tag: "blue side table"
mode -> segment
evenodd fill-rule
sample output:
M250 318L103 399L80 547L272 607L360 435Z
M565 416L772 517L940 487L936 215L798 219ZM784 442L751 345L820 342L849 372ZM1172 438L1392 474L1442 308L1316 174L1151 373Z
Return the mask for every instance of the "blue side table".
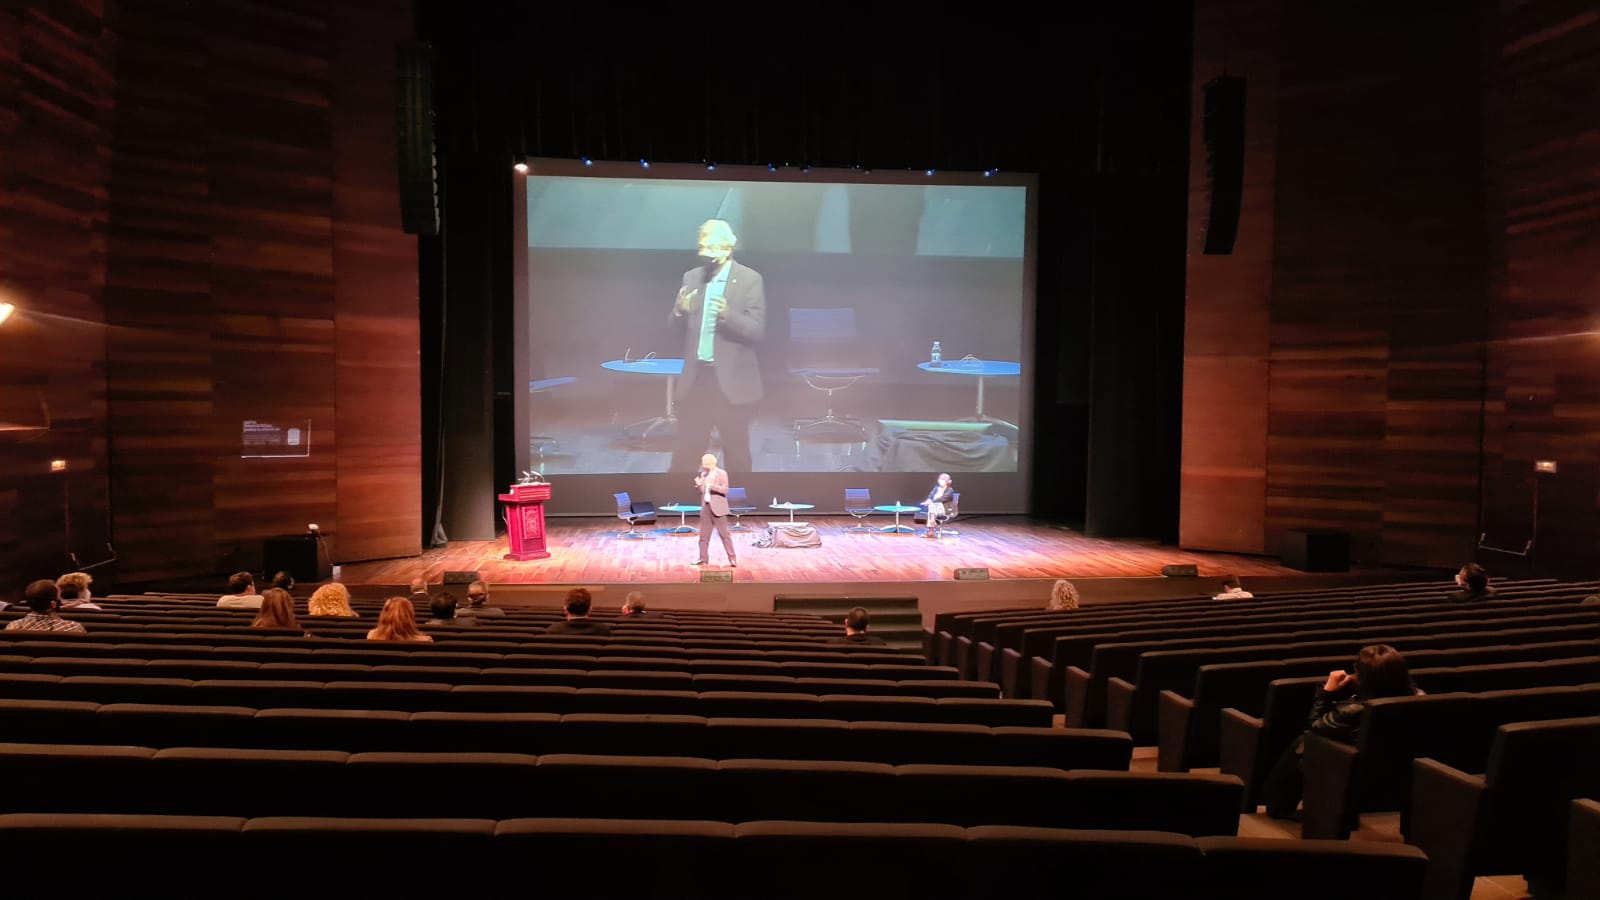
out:
M977 396L976 409L973 421L993 422L998 424L1012 425L1002 420L987 416L985 412L985 382L988 377L1015 377L1020 375L1020 362L967 359L962 359L942 363L937 365L931 362L918 363L918 368L926 372L975 376L977 380Z
M917 506L908 506L898 503L891 505L874 506L874 510L882 512L895 514L895 521L893 525L881 527L875 530L879 533L912 533L916 530L911 526L901 524L900 517L902 513L915 513L921 508Z
M601 364L602 368L621 373L664 377L666 382L664 411L662 415L640 420L624 427L624 434L635 436L641 441L649 439L653 435L670 438L675 434L676 422L674 393L676 380L683 372L684 360L680 358L659 358L651 357L644 359L627 359L606 361Z
M697 527L686 525L686 513L693 512L698 514L701 510L701 506L695 505L673 504L659 507L660 511L675 512L680 513L680 525L667 529L667 533L676 534L698 534Z

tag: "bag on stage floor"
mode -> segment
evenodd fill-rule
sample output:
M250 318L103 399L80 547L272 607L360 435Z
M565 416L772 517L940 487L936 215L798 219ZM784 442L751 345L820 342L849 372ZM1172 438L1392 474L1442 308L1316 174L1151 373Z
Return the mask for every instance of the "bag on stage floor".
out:
M773 523L768 525L766 531L755 539L754 546L764 548L808 548L821 546L820 534L815 527L808 523Z

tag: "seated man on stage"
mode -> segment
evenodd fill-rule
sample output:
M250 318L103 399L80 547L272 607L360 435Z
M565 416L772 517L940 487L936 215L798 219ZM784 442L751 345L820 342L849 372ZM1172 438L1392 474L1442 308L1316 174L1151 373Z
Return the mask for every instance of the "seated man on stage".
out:
M938 477L936 484L926 499L919 504L927 507L927 530L923 537L930 538L935 537L937 525L937 517L945 515L949 504L953 501L953 492L951 476L947 473L941 473Z

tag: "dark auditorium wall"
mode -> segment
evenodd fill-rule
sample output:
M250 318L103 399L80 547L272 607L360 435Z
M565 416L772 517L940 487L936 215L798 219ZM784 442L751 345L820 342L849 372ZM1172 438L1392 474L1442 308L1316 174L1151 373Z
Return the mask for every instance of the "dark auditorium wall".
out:
M1519 550L1533 537L1533 461L1548 458L1560 464L1557 474L1539 476L1537 538L1527 561L1499 553L1480 553L1484 564L1507 570L1538 570L1588 578L1600 574L1600 356L1600 206L1596 177L1600 167L1600 11L1584 0L1557 0L1520 4L1500 1L1483 29L1486 132L1485 153L1490 338L1483 474L1484 529L1489 545Z
M112 84L118 38L105 28L100 0L80 0L42 5L0 4L0 298L36 311L16 315L0 329L0 441L0 598L14 598L24 582L40 574L56 575L70 549L88 563L103 559L108 488L104 314L110 137L113 119ZM65 458L68 472L51 475L48 463ZM70 502L73 547L67 547L66 510ZM48 559L50 568L40 572L21 563Z
M158 0L123 0L117 3L55 2L20 13L20 31L0 12L0 74L20 72L20 79L0 78L0 127L19 136L19 152L0 157L0 223L27 235L35 252L0 260L0 275L16 281L37 363L1 354L8 421L14 387L48 386L57 423L48 434L0 444L7 453L74 456L72 492L112 498L109 536L103 503L81 516L92 530L74 542L89 563L108 536L121 556L114 578L123 582L258 566L262 538L320 524L336 561L410 554L420 550L420 464L416 240L401 233L395 191L394 46L413 32L408 4L374 0L225 5ZM58 526L41 500L52 484L31 465L15 490L9 470L0 497L0 576L15 580L64 570ZM245 419L312 419L312 456L295 460L240 460L239 433Z
M1589 4L1559 0L1395 6L1374 1L1333 7L1268 0L1200 0L1196 12L1184 417L1181 540L1185 547L1273 553L1289 528L1332 528L1351 532L1356 556L1364 561L1449 566L1472 557L1499 571L1593 574L1597 564L1600 421L1591 412L1600 388L1595 300L1600 275L1592 176L1600 162L1600 130L1594 112L1600 75L1600 18ZM1248 79L1246 183L1238 246L1228 257L1200 255L1206 197L1199 99L1201 84L1225 70ZM1533 463L1535 459L1555 459L1561 471L1540 478L1538 542L1528 559L1475 549L1481 531L1490 545L1520 551L1533 535Z

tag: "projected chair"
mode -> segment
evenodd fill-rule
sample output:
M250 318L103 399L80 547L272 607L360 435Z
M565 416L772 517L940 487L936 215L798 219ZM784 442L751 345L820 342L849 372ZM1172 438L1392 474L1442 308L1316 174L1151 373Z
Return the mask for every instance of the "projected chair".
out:
M790 373L803 378L808 386L827 395L827 412L822 418L795 420L794 427L797 454L802 440L837 443L866 443L867 430L858 419L837 415L833 407L833 393L852 386L862 379L877 375L880 369L864 364L866 354L858 339L855 310L851 308L790 309Z
M847 529L850 532L863 533L873 531L870 527L866 526L864 520L875 511L873 505L869 489L852 489L846 488L844 492L846 513L856 519L857 524Z
M635 529L639 521L654 522L656 518L654 505L647 501L633 502L627 492L613 494L617 505L617 517L627 522L629 527L627 531L618 533L616 537L626 539L643 539L650 536Z
M940 538L948 536L959 536L959 531L945 527L946 524L957 519L959 515L960 492L952 492L951 502L946 505L944 514L932 517L935 538Z
M730 531L751 531L750 527L741 525L740 519L741 515L757 511L757 507L749 505L745 489L741 487L729 487L726 497L729 506L729 512L736 519L736 524L730 528Z
M530 437L530 454L537 459L537 470L543 475L546 457L561 455L558 440L552 436L533 433ZM529 385L529 394L546 393L555 389L576 382L576 377L568 376L531 381Z

